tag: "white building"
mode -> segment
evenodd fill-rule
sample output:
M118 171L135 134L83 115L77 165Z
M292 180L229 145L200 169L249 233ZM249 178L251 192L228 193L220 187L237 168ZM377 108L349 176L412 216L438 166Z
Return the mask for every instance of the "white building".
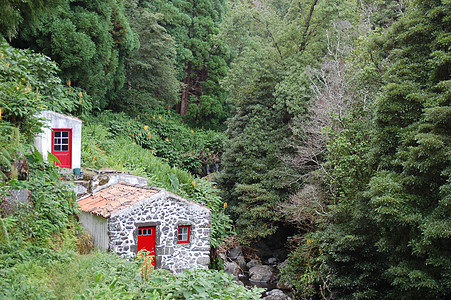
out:
M42 111L39 116L39 117L44 119L44 125L43 132L38 135L35 139L34 144L39 152L43 155L44 160L48 160L48 153L51 153L57 157L62 168L76 169L81 167L81 139L82 121L78 118L50 111Z

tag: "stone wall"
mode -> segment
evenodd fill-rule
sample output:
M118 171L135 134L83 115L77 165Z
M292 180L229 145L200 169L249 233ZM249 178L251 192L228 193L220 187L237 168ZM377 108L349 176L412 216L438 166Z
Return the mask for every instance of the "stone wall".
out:
M94 170L91 172L86 172L83 176L79 176L83 178L75 180L75 184L74 191L79 199L84 196L97 192L109 186L124 182L130 185L141 186L148 187L148 181L146 178L128 174L126 173L115 171L102 171Z
M145 226L156 226L156 234L155 263L157 268L166 268L177 274L186 269L198 266L207 267L209 263L211 212L207 207L185 199L171 193L162 190L157 194L110 216L108 229L110 239L109 250L115 252L124 257L132 257L136 255L137 247L137 228ZM190 234L190 242L185 244L177 244L177 226L191 225Z
M12 214L19 209L23 209L25 204L32 204L31 199L31 193L28 189L24 189L18 190L11 189L7 191L7 195L5 194L0 196L0 216L5 217Z

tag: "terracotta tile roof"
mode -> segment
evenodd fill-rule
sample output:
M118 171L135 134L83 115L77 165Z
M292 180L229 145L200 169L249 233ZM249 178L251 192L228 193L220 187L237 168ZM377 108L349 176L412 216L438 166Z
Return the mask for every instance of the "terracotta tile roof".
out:
M107 218L112 214L126 208L159 192L159 190L155 189L145 188L127 185L125 184L115 184L117 185L110 186L78 201L82 211L90 213Z

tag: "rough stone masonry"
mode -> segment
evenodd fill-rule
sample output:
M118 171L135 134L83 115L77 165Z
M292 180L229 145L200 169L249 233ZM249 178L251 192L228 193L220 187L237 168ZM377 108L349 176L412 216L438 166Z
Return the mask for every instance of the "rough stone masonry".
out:
M138 227L151 226L156 226L155 249L155 267L168 269L175 273L179 273L186 269L198 266L207 267L209 263L211 212L207 207L180 197L164 190L145 200L135 204L111 215L108 222L109 250L115 252L124 257L135 257L137 250L137 233ZM190 226L190 243L177 244L177 226Z

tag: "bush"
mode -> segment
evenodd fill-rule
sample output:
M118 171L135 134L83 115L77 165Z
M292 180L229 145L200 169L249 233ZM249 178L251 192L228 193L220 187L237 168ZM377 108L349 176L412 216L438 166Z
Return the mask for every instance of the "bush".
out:
M178 115L166 112L165 113L151 112L132 118L124 113L118 113L104 112L94 119L88 120L89 124L103 125L107 130L108 134L117 137L127 137L143 148L150 150L153 154L166 160L171 166L175 166L183 169L195 174L205 174L204 165L219 162L219 157L223 150L224 134L210 130L196 129L195 130L186 126Z
M260 299L261 289L248 290L234 282L231 275L222 272L200 269L188 270L176 277L170 272L166 270L155 270L146 281L141 277L140 266L138 262L125 260L116 255L103 252L96 252L89 255L80 256L72 252L59 251L51 257L43 257L36 253L29 252L29 256L7 269L0 265L0 298L16 299L154 299Z
M120 136L113 136L105 126L97 124L88 124L84 126L82 140L82 162L85 167L89 167L98 168L103 167L112 168L118 170L131 170L133 174L146 177L149 181L149 185L154 186L161 187L197 202L205 205L211 209L212 213L212 232L211 242L212 246L216 246L221 242L221 238L226 236L232 234L232 222L228 214L225 213L225 206L214 184L202 179L197 179L187 171L170 165L166 160L155 156L149 149L145 149L138 145L131 138Z

